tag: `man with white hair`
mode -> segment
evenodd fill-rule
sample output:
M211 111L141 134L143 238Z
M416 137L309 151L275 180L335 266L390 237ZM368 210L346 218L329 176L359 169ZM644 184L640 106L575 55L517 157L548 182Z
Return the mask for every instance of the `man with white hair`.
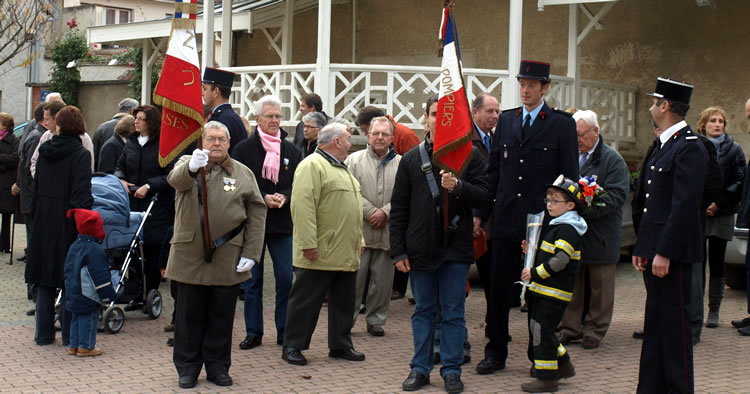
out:
M329 357L364 362L365 355L354 350L351 337L352 319L355 308L355 285L361 251L364 246L362 227L363 223L362 202L359 183L344 163L351 145L350 139L351 135L342 124L334 123L324 127L317 137L318 147L315 152L304 159L297 168L294 178L291 201L291 213L294 224L293 233L293 263L296 277L290 293L282 359L293 365L305 365L307 361L300 351L308 349L320 312L324 298L328 293L328 335Z
M165 277L177 283L174 349L173 360L179 376L179 388L194 388L204 364L208 380L219 386L229 386L234 383L228 373L231 363L231 341L237 295L240 283L250 278L253 265L260 259L266 215L266 207L253 174L248 168L229 156L230 135L225 125L212 120L205 125L202 137L204 149L195 149L192 155L182 156L166 179L175 190L175 217L174 230ZM205 168L207 215L212 240L216 247L212 258L206 259L203 231L203 212L198 175L200 168Z
M287 139L288 133L280 127L281 103L276 96L265 96L256 102L254 111L257 124L256 131L233 150L232 157L248 167L254 174L267 208L264 248L259 262L251 271L252 277L241 286L244 291L244 310L246 337L239 345L240 349L247 350L261 345L264 332L263 315L263 286L265 254L267 248L272 260L275 283L275 319L277 344L283 344L288 300L293 278L292 261L292 219L289 204L295 170L302 159L301 152Z
M51 92L46 95L45 99L45 103L55 102L59 102L65 104L61 94L58 92Z
M601 199L605 206L591 206L582 215L588 225L588 230L582 239L581 250L581 267L576 274L573 296L565 311L561 324L560 339L563 345L582 338L582 348L587 349L597 348L608 330L612 318L614 303L616 265L620 254L619 244L622 219L622 208L627 198L629 187L629 173L625 162L618 152L606 145L600 131L597 115L592 110L577 111L572 117L576 121L579 155L579 172L581 177L596 178L596 183L608 193ZM590 297L586 300L585 293L590 293Z
M94 151L95 168L99 170L99 154L103 145L114 135L115 126L116 126L120 119L127 115L132 115L134 110L140 105L138 101L132 98L124 98L119 102L117 112L111 119L100 124L97 128L92 138Z

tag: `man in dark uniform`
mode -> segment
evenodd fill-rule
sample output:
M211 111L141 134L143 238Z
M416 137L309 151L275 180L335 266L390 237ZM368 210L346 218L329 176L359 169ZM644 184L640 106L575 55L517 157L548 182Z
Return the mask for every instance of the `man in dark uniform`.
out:
M525 236L526 214L543 212L546 185L550 184L561 174L571 179L578 179L578 154L576 125L571 115L559 110L549 108L542 98L549 88L550 64L531 61L522 61L518 78L523 106L505 111L501 115L492 141L488 165L489 190L494 199L491 208L494 216L492 228L492 262L490 271L491 285L486 331L489 341L485 348L485 359L477 365L477 373L487 374L504 369L507 355L509 309L513 305L520 305L520 286L513 284L520 279L522 262L521 243ZM485 211L482 216L487 219L490 211Z
M235 73L213 68L206 67L202 81L202 92L204 105L212 110L208 120L217 121L225 125L229 130L231 137L229 151L230 155L235 146L240 142L247 138L247 131L241 118L234 111L229 101L231 90L234 81Z
M657 127L663 131L659 136L659 143L647 158L643 174L645 186L640 192L645 201L640 220L637 242L633 251L633 266L644 273L647 291L646 310L638 389L639 393L690 392L694 391L692 345L687 305L690 295L691 276L694 265L703 259L701 216L700 208L708 157L703 146L684 120L689 107L693 85L662 78L658 78L650 113Z

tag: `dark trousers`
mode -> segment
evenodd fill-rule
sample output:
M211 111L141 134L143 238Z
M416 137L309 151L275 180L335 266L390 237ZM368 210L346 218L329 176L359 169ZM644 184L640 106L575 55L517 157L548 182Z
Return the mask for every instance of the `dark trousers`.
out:
M147 295L149 290L156 289L157 291L161 282L161 277L159 265L159 260L161 245L159 244L144 244L143 246L145 262L144 261L146 294Z
M496 360L503 362L507 359L508 351L507 347L509 334L509 310L512 305L519 304L520 285L513 283L520 280L521 266L522 262L520 242L498 239L492 239L492 263L490 271L491 285L488 309L486 334L489 340L485 348L485 357L491 357Z
M5 251L10 251L11 247L10 242L12 228L11 227L11 219L12 213L2 213L1 216L0 239L0 250Z
M725 278L725 258L728 241L725 239L714 236L707 236L706 241L708 247L706 252L704 253L705 257L703 264L704 274L702 275L704 278L704 290L705 288L705 269L706 263L708 263L710 275L711 278Z
M236 304L239 284L230 286L206 286L181 283L176 282L177 294L173 360L179 376L198 376L204 363L206 368L207 376L212 377L227 373L231 365L231 343Z
M484 291L484 293L486 304L485 323L488 322L489 307L491 298L490 294L491 278L491 265L492 261L491 254L491 241L487 242L488 249L486 253L476 260L476 267L478 272L481 285Z
M747 286L746 290L747 300L747 310L749 315L750 313L750 242L748 242L748 244L746 252L746 262L745 260L746 272L747 277L746 280Z
M406 294L407 287L409 278L409 274L398 271L394 266L394 276L392 289L402 294Z
M351 337L352 317L354 313L356 290L355 292L357 272L327 271L295 268L295 279L290 294L288 305L286 327L284 335L284 345L300 350L308 349L318 320L324 297L328 294L328 344L330 349L341 350L353 348Z
M57 289L53 287L41 286L36 287L37 294L35 314L36 325L35 336L34 340L37 345L45 345L53 343L55 338L55 302L57 298ZM60 319L62 343L66 347L69 343L70 323L72 316L70 312L65 308L65 298L63 293L60 306Z
M565 348L561 345L555 332L562 319L567 304L552 300L529 292L527 293L529 341L527 353L529 360L533 363L538 378L548 380L557 378L558 365L568 362L570 358Z
M639 377L637 393L690 393L694 392L692 343L686 305L690 297L691 272L696 266L673 261L669 265L669 273L663 278L658 278L652 275L652 264L648 265L644 274L647 290L646 311Z

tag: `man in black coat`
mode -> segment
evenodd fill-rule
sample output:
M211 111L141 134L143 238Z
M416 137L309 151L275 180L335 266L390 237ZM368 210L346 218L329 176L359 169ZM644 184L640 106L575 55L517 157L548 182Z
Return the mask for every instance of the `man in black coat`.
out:
M223 124L228 128L231 137L229 150L230 156L235 146L242 141L247 138L247 131L241 118L234 111L229 101L231 90L235 77L234 73L214 68L206 67L202 81L202 93L205 106L212 110L207 120L217 121Z
M98 126L92 138L94 152L95 168L98 169L100 161L100 152L105 143L114 135L115 126L116 126L120 119L126 115L132 115L133 111L140 105L137 100L130 98L126 98L119 101L117 112L112 119L104 122Z
M703 146L684 120L689 107L692 85L659 77L658 79L650 112L656 126L663 131L659 137L659 143L647 160L643 177L645 187L640 191L645 199L639 224L638 239L633 251L633 266L644 273L647 291L646 312L638 388L638 393L693 392L693 360L690 328L686 301L690 299L690 286L693 267L703 259L701 216L700 208L708 157Z
M401 387L406 391L414 391L429 383L429 376L434 364L433 347L434 318L438 307L441 313L440 359L443 365L440 371L449 393L463 388L460 377L464 354L464 342L467 335L464 316L465 288L470 265L474 261L472 208L480 208L487 204L488 196L484 161L475 147L471 160L459 180L454 174L432 167L429 172L424 170L424 161L431 162L432 143L427 132L423 154L421 146L406 153L399 164L391 199L390 234L391 255L397 270L409 273L416 306L411 320L414 339L414 355L410 364L411 372ZM427 131L435 129L438 96L433 96L426 102ZM449 224L447 231L443 227L443 209L448 209ZM446 208L443 201L446 194L448 203ZM433 198L433 187L438 196Z
M545 211L546 185L550 184L561 174L570 179L578 179L578 154L576 125L570 114L549 107L542 98L549 88L550 64L532 61L522 61L518 77L522 107L504 111L500 116L491 145L488 173L490 195L494 197L490 208L494 218L492 229L492 253L490 303L488 310L486 334L490 340L485 348L485 359L477 365L477 373L487 374L504 369L508 351L507 344L509 340L508 326L509 310L512 305L520 305L520 286L513 284L520 279L522 262L521 243L525 238L526 214ZM490 211L485 211L483 217L488 218Z
M252 277L241 285L244 290L244 313L246 329L246 338L238 345L242 350L251 349L260 345L264 334L263 313L263 296L264 258L267 247L273 264L276 296L275 309L275 319L277 344L282 344L285 330L288 301L293 279L292 258L292 221L290 209L290 200L295 170L302 159L302 154L292 143L286 140L287 132L280 128L280 120L274 116L281 114L281 101L273 96L265 96L256 102L256 118L258 126L253 134L237 146L232 153L232 157L252 170L267 207L264 246L260 259L251 271ZM278 160L278 174L277 179L266 171L272 163L266 160ZM279 155L274 159L274 150L278 147ZM266 144L270 149L265 149Z

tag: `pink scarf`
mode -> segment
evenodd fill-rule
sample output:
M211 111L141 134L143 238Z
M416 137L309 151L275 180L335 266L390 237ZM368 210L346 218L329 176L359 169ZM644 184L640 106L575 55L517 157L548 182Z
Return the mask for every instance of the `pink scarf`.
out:
M5 129L5 130L0 131L0 140L2 140L8 133L9 135L9 130Z
M269 180L275 184L277 184L280 165L280 150L281 140L279 136L280 130L275 136L265 133L258 124L256 132L259 135L262 145L266 152L265 158L262 171L262 178Z

